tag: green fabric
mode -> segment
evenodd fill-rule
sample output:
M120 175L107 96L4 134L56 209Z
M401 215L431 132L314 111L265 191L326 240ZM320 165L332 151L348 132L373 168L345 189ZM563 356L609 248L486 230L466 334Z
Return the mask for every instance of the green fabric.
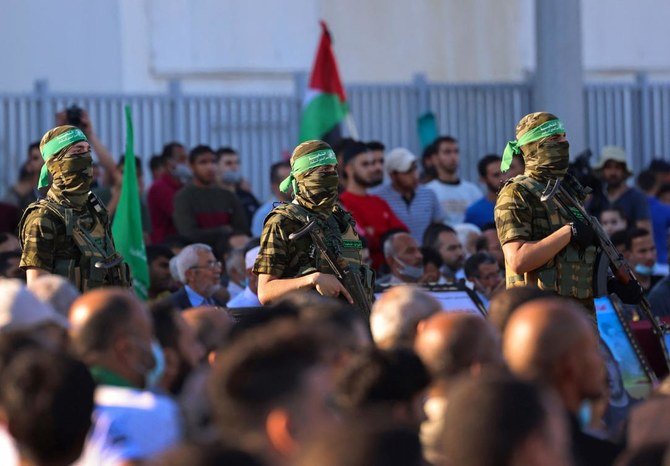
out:
M143 236L139 189L137 180L134 147L134 138L130 106L125 107L127 131L123 178L120 197L112 226L112 234L118 251L129 265L133 278L134 290L141 299L146 300L148 296L149 273Z
M41 154L45 162L49 160L53 155L65 148L77 142L83 141L87 141L85 134L79 129L71 129L57 136L43 146ZM48 171L46 163L42 167L38 183L38 189L48 186Z
M417 129L422 150L434 142L438 136L438 132L435 114L431 112L427 112L420 116L417 121Z
M564 134L565 130L562 122L558 119L554 119L546 122L538 126L527 132L517 140L508 142L504 150L501 166L501 171L506 172L510 167L513 156L521 153L521 147L529 143L545 138L560 134Z
M134 385L126 379L115 373L101 366L96 365L90 367L89 371L97 384L102 385L114 386L118 387L137 388L141 388Z
M332 165L337 164L337 159L335 153L330 149L323 149L305 155L295 160L292 166L290 175L280 183L280 190L284 193L288 191L296 175L300 174L317 167L325 165Z
M337 94L321 93L316 95L307 102L302 112L299 137L301 142L314 139L321 139L338 124L343 121L348 111L348 106L346 102L342 102Z

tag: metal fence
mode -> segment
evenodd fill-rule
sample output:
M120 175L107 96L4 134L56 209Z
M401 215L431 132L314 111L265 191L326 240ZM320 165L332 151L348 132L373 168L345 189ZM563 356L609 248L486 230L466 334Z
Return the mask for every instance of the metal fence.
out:
M75 103L88 110L100 139L116 154L121 154L124 142L123 105L130 104L133 110L136 151L145 162L167 142L177 140L190 147L199 144L234 146L242 155L242 170L261 200L269 196L268 176L269 166L295 145L298 133L301 95L258 96L194 95L182 93L178 83L171 83L168 93L151 95L97 95L50 92L45 82L37 82L33 92L22 94L0 94L0 194L13 183L29 143L38 139L52 125L55 112ZM419 115L429 110L435 113L440 134L451 134L459 139L462 156L462 177L476 181L476 162L487 153L501 151L520 117L532 110L532 87L528 84L435 84L418 77L409 84L349 85L347 89L350 106L360 137L365 140L380 140L389 147L404 146L416 152L420 151L416 123ZM652 83L642 75L634 83L602 83L585 85L586 128L587 144L597 153L605 144L623 145L631 156L632 167L638 171L654 157L670 157L670 83Z

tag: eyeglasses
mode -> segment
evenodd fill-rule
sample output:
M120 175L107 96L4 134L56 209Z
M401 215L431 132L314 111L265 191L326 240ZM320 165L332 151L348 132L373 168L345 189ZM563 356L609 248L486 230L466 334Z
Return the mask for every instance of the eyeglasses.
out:
M219 261L211 262L211 261L204 265L198 265L190 267L189 269L221 269L222 265L223 264Z

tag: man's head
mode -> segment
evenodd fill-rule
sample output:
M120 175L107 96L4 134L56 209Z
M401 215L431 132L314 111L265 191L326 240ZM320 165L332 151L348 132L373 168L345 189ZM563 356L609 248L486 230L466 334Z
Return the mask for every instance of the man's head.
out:
M92 290L73 302L70 313L70 334L73 352L90 367L99 366L120 376L136 387L143 388L147 382L147 376L155 364L152 351L153 328L149 314L143 303L130 291L114 288Z
M152 295L156 296L163 292L171 290L172 284L172 278L169 267L170 259L175 256L170 249L165 246L157 245L150 245L146 247L146 254L149 267L149 272L150 290Z
M223 147L218 149L216 153L218 158L218 175L224 184L235 185L239 184L242 180L242 174L240 166L240 158L238 153L230 147Z
M424 365L419 358L412 350L405 348L397 348L384 351L373 347L353 357L338 376L336 399L339 405L348 415L356 417L372 411L386 419L390 424L407 426L418 430L420 424L425 418L423 410L423 395L430 382L430 377Z
M189 155L183 144L174 141L165 145L162 150L161 157L167 171L174 177L183 182L188 181L192 175L189 165Z
M550 387L556 391L567 410L575 414L584 400L598 398L604 394L606 376L596 330L593 323L587 318L585 309L573 300L560 298L545 298L531 301L518 308L509 320L503 336L503 353L509 367L514 374L525 380Z
M188 324L192 329L201 345L205 351L205 355L203 361L207 358L213 360L214 352L222 348L228 338L233 322L228 313L220 308L214 307L201 306L184 310L181 314Z
M465 255L457 234L455 230L447 225L434 223L427 228L424 234L423 241L423 245L435 249L440 255L445 265L453 271L457 271L463 267L465 259Z
M149 167L151 174L152 179L155 180L159 178L164 174L167 169L166 163L161 155L153 155L149 160Z
M493 328L481 317L468 313L438 313L423 321L419 326L414 346L415 350L430 372L433 379L447 385L451 384L455 379L464 375L473 376L479 375L484 368L489 367L496 368L503 367L500 346L500 338Z
M619 231L625 231L628 227L628 221L624 212L621 208L612 206L603 210L600 215L600 222L607 235L610 237L615 233Z
M650 170L645 170L640 172L636 180L638 188L648 196L655 196L658 188L660 185L660 176L657 176L657 174Z
M633 269L640 275L652 275L654 265L657 260L657 253L652 234L647 230L643 228L634 228L628 234L628 238L626 244L626 258Z
M599 162L595 169L596 172L607 185L609 187L616 188L622 185L628 177L632 174L628 168L626 152L623 148L616 146L604 146L601 152Z
M457 175L459 166L460 156L460 152L458 143L456 139L450 136L441 136L434 141L434 145L436 150L433 160L438 174L442 175L446 174L452 176Z
M31 173L39 173L44 163L40 150L40 142L36 141L30 144L28 148L26 161L28 170Z
M348 190L353 186L361 188L368 188L374 186L376 181L375 176L374 159L372 154L364 143L357 142L353 142L344 149L343 158L344 170L347 180Z
M485 252L479 252L469 257L465 262L464 269L465 275L467 279L474 284L476 290L481 293L487 298L491 298L492 294L498 287L502 279L498 263L494 257Z
M187 285L200 295L207 298L211 297L220 287L221 269L222 265L221 262L217 261L210 246L200 243L196 243L186 247L177 255L176 260L177 269L180 281L185 285Z
M389 176L393 188L397 191L403 193L407 192L414 193L417 188L419 183L417 159L415 155L408 150L400 147L392 150L385 156L384 163L385 169Z
M48 180L47 171L52 178L51 192L58 198L62 198L77 207L85 205L92 181L92 159L90 146L83 132L74 126L64 125L49 130L43 137L40 143L40 150L45 163L42 169L38 186L40 188L48 186Z
M329 216L337 202L339 181L338 172L338 163L334 152L328 144L319 140L311 140L299 144L294 150L290 158L291 174L280 185L280 191L286 192L293 186L293 195L297 203L321 216Z
M330 407L334 386L332 370L326 358L324 338L319 332L309 331L298 322L283 320L250 330L236 339L217 357L209 383L209 393L220 432L223 439L254 453L260 453L274 465L277 458L290 459L297 453L307 437L316 429L325 427L334 421L334 415Z
M194 368L200 363L205 355L205 350L198 340L195 332L187 323L181 313L169 303L159 303L151 308L151 314L156 337L163 351L165 362L165 369L162 377L158 383L161 388L175 395L180 393L186 379Z
M416 287L405 285L393 287L386 291L382 295L373 305L370 320L371 331L376 345L383 349L389 349L395 347L412 347L416 333L417 324L422 320L441 310L441 304L428 293Z
M378 141L370 141L365 144L371 153L373 158L372 173L372 182L373 186L377 186L383 182L384 174L384 157L385 145Z
M439 281L441 276L441 269L443 266L443 262L439 253L430 247L424 246L420 248L423 258L424 282L429 283L435 283Z
M522 305L533 300L543 298L549 298L555 296L553 293L533 286L526 286L522 287L515 287L503 290L495 294L490 300L487 319L502 335L512 314Z
M279 188L280 183L289 176L291 169L289 162L281 161L282 162L277 162L271 165L270 170L270 176L271 190L277 199L286 202L291 202L291 194L282 192Z
M252 292L257 295L258 291L258 278L253 272L253 268L261 246L254 246L249 248L245 248L244 260L245 264L245 270L246 278L248 281L248 285L247 285ZM255 244L258 244L256 240Z
M522 465L529 466L567 466L571 464L568 432L561 409L557 407L552 398L542 393L533 385L502 376L497 376L471 380L465 380L452 391L445 414L442 443L449 464L464 466Z
M66 318L69 314L70 307L81 294L67 279L59 275L53 275L49 274L40 276L28 285L28 289L41 301L52 306L57 312Z
M70 464L76 461L82 453L87 434L91 426L91 418L93 413L95 384L88 370L84 364L62 353L56 353L43 349L34 348L22 351L15 357L2 373L1 380L0 401L9 432L16 443L25 464L40 464L61 465Z
M546 112L536 112L524 116L516 126L516 141L509 143L504 152L502 166L511 163L513 155L522 153L525 164L525 173L530 176L541 181L552 178L561 178L566 174L569 162L569 145L562 122L554 115Z
M197 182L204 186L211 186L216 182L217 170L217 157L212 148L205 145L199 145L192 149L189 155L189 164L194 177Z
M495 223L491 222L483 225L480 238L477 241L475 248L477 252L486 252L493 256L496 259L501 270L504 270L505 266L505 261L504 256L496 228Z
M483 157L478 163L477 167L480 179L480 181L486 185L488 192L494 194L498 192L503 176L500 167L502 158L495 154L490 154Z
M411 283L416 282L423 276L423 257L418 245L412 236L404 232L399 232L389 236L384 243L383 249L386 262L390 269L393 276L405 282Z

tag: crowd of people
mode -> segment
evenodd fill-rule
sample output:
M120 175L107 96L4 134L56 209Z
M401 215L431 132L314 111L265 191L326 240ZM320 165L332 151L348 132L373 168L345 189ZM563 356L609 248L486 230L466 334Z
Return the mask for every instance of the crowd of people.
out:
M599 465L668 464L670 433L663 411L670 408L670 390L665 382L623 417L609 416L609 381L591 314L579 303L533 287L505 288L505 262L494 211L501 187L525 170L523 157L513 157L508 171L501 171L502 155L486 154L478 162L479 183L461 179L458 139L440 136L418 156L404 148L387 149L382 142L341 139L332 147L337 160L338 199L362 243L363 262L375 271L380 292L368 319L342 299L332 299L313 291L259 293L258 267L267 215L278 205L292 201L291 189L279 189L296 172L294 160L278 160L269 170L272 197L261 204L240 170L241 163L253 165L253 154L240 154L234 149L170 142L149 163L152 182L145 190L145 167L137 159L137 172L150 281L146 303L130 290L112 287L85 289L60 275L42 274L27 281L21 249L26 240L16 231L24 211L43 194L37 189L44 160L44 142L31 144L17 180L0 203L0 386L0 456L2 464L43 465L323 465L328 466L389 465ZM605 146L585 181L593 188L585 205L626 258L658 316L670 315L667 235L670 224L670 164L658 159L636 177L637 188L627 182L632 175L623 148ZM98 138L85 111L79 125L96 158L91 189L113 219L119 201L125 161L115 159ZM487 317L452 309L447 313L431 293L431 287L456 283L469 287L487 311ZM67 124L61 112L56 123Z

